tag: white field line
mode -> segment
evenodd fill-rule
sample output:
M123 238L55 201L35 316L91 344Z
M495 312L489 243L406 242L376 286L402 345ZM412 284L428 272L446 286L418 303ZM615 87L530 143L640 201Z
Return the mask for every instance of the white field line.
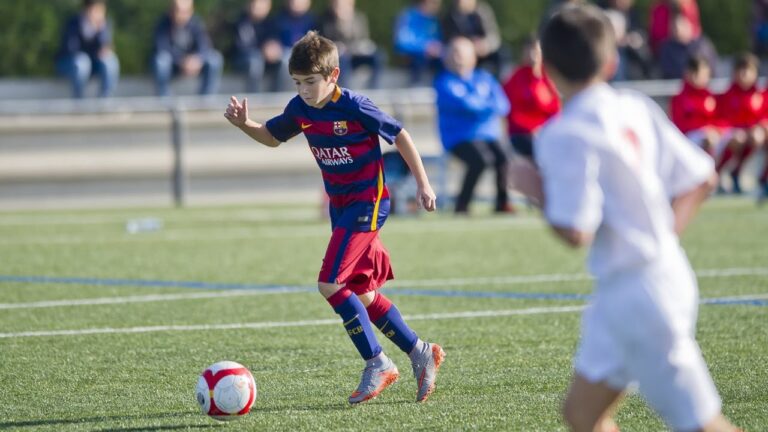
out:
M35 337L73 336L103 334L123 334L161 332L194 331L251 329L289 328L339 324L339 319L321 319L319 320L284 321L255 322L249 323L186 325L176 325L118 328L97 328L73 330L34 331L11 333L0 333L0 339ZM566 306L562 307L540 307L523 309L472 311L404 316L409 321L420 320L463 319L499 317L519 315L529 315L553 313L565 313L581 311L585 306Z
M268 229L257 226L250 228L215 228L211 230L203 230L199 228L176 228L169 226L154 232L136 234L116 233L99 237L89 237L85 234L79 235L40 236L22 238L0 239L0 246L30 245L35 244L50 245L134 243L139 241L162 242L207 241L211 242L268 238L303 238L312 236L327 237L331 234L328 226L304 226L306 227L288 226L272 226ZM519 218L517 219L489 219L480 224L468 224L464 221L450 220L439 220L427 225L401 225L394 230L384 229L388 236L406 235L428 233L459 233L497 231L506 229L515 230L543 227L543 222L534 218ZM124 222L118 225L123 227Z
M592 278L587 274L581 274L574 273L570 274L547 274L512 276L457 278L416 280L394 280L390 286L415 287L440 286L440 287L451 286L461 286L479 284L489 285L526 284L561 282L570 282L591 280ZM768 268L725 268L723 269L705 269L696 271L697 278L721 278L743 276L768 276Z
M99 305L154 302L227 297L255 296L282 293L302 293L313 290L308 287L288 286L257 290L231 290L211 292L142 295L138 296L108 297L66 300L56 300L21 303L0 303L0 310ZM584 281L592 279L586 274L542 274L538 275L487 277L441 279L411 280L395 280L388 286L393 288L436 287L486 285L505 285ZM768 268L726 268L724 269L707 269L696 271L697 277L702 278L722 278L742 276L768 276ZM748 296L726 297L717 300L763 299L758 294Z
M24 303L0 303L0 310L19 309L47 308L52 307L75 306L104 305L169 301L203 299L237 297L292 293L297 292L305 292L308 290L300 287L289 287L276 287L267 289L253 290L233 290L213 292L184 293L176 294L158 294L135 296L109 297L79 299L67 300L57 300L32 302Z

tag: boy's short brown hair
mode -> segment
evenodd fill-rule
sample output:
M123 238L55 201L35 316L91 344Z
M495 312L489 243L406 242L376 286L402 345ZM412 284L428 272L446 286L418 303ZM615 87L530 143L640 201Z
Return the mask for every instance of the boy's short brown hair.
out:
M331 40L319 35L317 31L309 31L294 45L292 49L288 67L290 74L309 75L319 73L325 78L331 75L332 71L339 66L339 59L338 50L336 46Z
M558 10L545 24L540 37L543 58L544 62L555 69L565 79L572 82L586 82L597 76L616 50L616 42L612 27L606 15L597 7L590 5L567 5Z
M734 61L733 68L734 71L737 71L745 69L750 68L757 70L759 69L759 59L753 54L749 52L744 52L737 56Z

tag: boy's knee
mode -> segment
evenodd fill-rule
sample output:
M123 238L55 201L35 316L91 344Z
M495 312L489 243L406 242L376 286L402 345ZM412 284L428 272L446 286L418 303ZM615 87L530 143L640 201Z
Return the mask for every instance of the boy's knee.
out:
M318 282L318 290L321 295L325 298L329 298L343 287L334 283Z

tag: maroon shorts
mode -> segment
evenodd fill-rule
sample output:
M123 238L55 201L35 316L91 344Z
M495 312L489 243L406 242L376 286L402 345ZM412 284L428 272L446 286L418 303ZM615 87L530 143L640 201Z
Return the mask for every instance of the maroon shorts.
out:
M369 232L360 232L338 227L332 233L318 278L318 282L333 283L344 285L357 295L362 294L380 288L386 281L394 278L388 253L380 240L378 230Z

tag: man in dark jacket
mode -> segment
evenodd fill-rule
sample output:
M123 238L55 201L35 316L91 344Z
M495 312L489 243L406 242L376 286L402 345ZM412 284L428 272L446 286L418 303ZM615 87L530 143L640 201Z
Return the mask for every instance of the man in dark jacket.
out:
M118 59L112 48L112 25L106 18L106 5L104 0L83 0L81 12L68 20L65 26L59 51L56 58L56 65L57 73L68 78L72 85L74 98L82 98L88 80L95 75L99 77L101 83L99 95L103 97L111 95L117 84L120 69Z
M322 16L320 30L323 35L335 43L339 51L341 73L340 78L342 85L346 85L354 70L362 66L368 66L371 70L371 75L367 87L374 88L378 87L380 73L383 66L383 55L375 43L370 38L368 18L363 12L355 9L355 0L331 0L327 9Z
M501 59L500 55L501 39L496 18L493 10L487 3L477 0L453 0L449 10L442 22L443 37L446 42L458 36L464 37L472 41L478 58L478 66L485 68L498 77L501 69Z
M269 16L272 6L272 0L250 0L246 9L240 17L235 27L234 46L234 65L236 69L246 73L247 81L246 90L251 93L260 91L261 82L265 75L269 73L272 83L272 90L277 90L277 79L276 74L280 72L284 51L277 32L276 23Z
M203 22L194 12L193 0L172 0L169 13L161 18L155 30L152 66L158 95L167 96L170 91L170 80L179 75L191 77L200 75L201 79L200 94L211 94L215 92L220 80L223 64L222 55L213 48L210 38Z

